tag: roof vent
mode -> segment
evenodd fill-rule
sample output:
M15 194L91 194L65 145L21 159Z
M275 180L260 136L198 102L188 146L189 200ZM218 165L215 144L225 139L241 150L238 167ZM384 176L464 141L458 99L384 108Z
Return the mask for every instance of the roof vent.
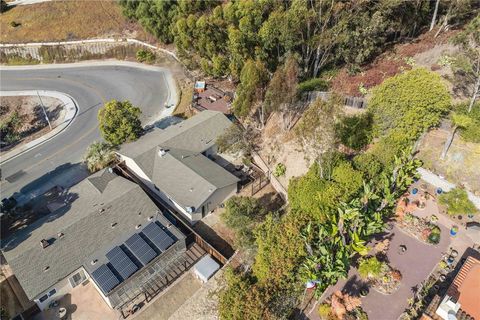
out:
M99 211L100 215L101 214L105 212L105 208L101 208Z
M113 169L110 167L107 169L109 173L113 173Z
M47 266L43 268L43 271L46 272L51 268L48 266Z
M61 232L57 234L58 238L63 238L64 234L64 233Z
M166 150L161 148L160 148L158 152L158 155L161 157L165 156L166 152Z
M138 224L138 226L137 224L135 228L137 229L140 229L142 225L141 224Z
M148 221L152 221L154 218L154 216L150 216L149 218L148 216Z
M115 222L111 223L111 228L115 228L117 224L118 223Z
M95 265L98 261L98 259L94 259L91 261L91 265Z
M170 223L167 225L167 229L168 228L172 227L172 223Z
M192 213L195 211L194 208L195 207L186 207L186 211L191 214Z
M192 192L193 192L194 188L190 188L189 191Z
M44 249L50 245L49 241L45 240L47 239L42 239L40 242L41 245L43 249Z

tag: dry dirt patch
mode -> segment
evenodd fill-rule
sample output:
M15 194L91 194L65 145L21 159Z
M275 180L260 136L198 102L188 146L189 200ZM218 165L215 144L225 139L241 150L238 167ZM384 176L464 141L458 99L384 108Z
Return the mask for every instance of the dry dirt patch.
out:
M444 129L437 129L429 132L424 138L419 148L420 150L418 157L423 160L424 164L423 166L437 174L443 176L449 181L453 183L462 185L475 194L480 196L480 172L479 168L480 160L480 144L470 143L463 141L459 134L456 135L445 160L440 160L440 155L449 132Z
M18 119L19 123L18 127L14 130L16 138L12 140L2 136L1 152L7 152L20 145L24 144L37 138L48 132L50 129L46 120L41 105L43 104L53 129L63 122L65 114L65 109L62 101L56 98L44 96L39 97L37 96L0 96L0 126L5 127L13 115ZM2 127L2 135L5 133Z
M135 37L141 40L147 40L147 34L136 23L130 22L122 15L121 7L113 1L105 1L52 1L23 6L17 6L0 15L0 41L4 43L15 43L72 40L107 37ZM12 22L18 23L16 27L11 26Z

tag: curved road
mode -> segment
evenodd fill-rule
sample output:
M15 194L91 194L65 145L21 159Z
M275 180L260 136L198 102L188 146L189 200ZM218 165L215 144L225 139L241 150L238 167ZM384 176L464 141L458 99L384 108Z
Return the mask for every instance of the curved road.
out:
M104 103L112 99L123 100L127 99L142 109L142 125L150 124L160 119L166 102L176 104L177 97L175 83L169 71L161 68L151 67L130 63L83 63L79 64L30 67L0 67L0 78L1 90L13 91L22 90L51 90L69 94L75 101L78 108L76 117L68 127L50 140L1 164L2 176L0 184L2 199L14 195L21 203L34 196L44 192L54 185L68 187L86 176L85 168L79 164L88 146L94 141L100 139L97 118L97 112Z

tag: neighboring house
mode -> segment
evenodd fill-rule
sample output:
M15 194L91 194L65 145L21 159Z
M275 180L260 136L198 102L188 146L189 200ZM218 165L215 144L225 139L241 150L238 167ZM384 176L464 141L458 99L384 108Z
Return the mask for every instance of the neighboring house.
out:
M208 84L204 81L197 81L194 86L194 91L192 103L193 108L200 112L206 110L217 111L221 112L225 114L231 114L231 108L233 97L232 95L228 94L212 85L213 84Z
M232 124L221 112L204 111L186 120L162 130L157 128L134 142L124 145L118 153L130 171L163 200L173 207L191 223L197 222L231 196L237 192L237 182L240 180L209 158L217 154L216 139Z
M39 219L2 242L2 251L9 265L29 299L34 300L42 311L54 301L58 300L68 293L75 287L90 279L107 304L113 308L119 308L128 301L128 295L142 291L145 285L157 276L164 278L164 271L181 262L177 261L186 251L185 235L172 224L137 184L115 174L108 169L98 172L69 189L64 201L56 204L58 208L53 214Z
M439 295L436 295L422 316L421 320L447 320L456 319L460 320L465 319L480 319L480 260L472 256L467 258L442 299Z

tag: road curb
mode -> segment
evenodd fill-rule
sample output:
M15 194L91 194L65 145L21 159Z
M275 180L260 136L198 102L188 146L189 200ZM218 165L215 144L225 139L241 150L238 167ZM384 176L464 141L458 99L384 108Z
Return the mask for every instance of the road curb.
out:
M34 140L11 151L6 153L5 155L0 156L0 164L3 164L32 149L52 139L64 131L74 120L78 112L78 108L77 104L73 98L67 94L55 91L45 90L23 90L21 91L0 91L0 96L35 96L37 95L51 97L58 99L63 102L66 112L63 122L51 131Z

